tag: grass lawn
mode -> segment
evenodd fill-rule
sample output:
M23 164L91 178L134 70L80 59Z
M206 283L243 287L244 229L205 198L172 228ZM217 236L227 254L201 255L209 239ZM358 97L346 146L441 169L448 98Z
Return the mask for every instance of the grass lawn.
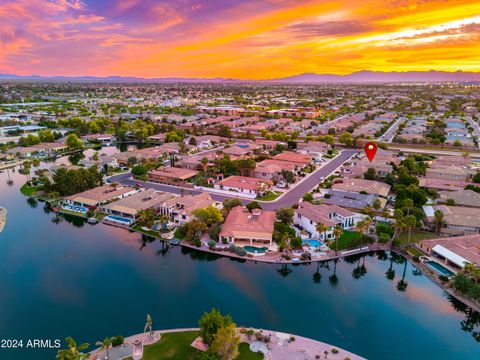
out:
M21 193L26 196L35 196L40 187L29 186L25 183L20 189Z
M279 197L282 193L280 192L276 192L270 191L265 194L265 195L261 197L257 197L256 200L265 201L272 201Z
M353 244L361 237L361 233L354 231L344 231L338 242L338 250L344 250L353 247ZM336 248L335 241L332 241L331 245L330 243L330 248L335 250Z
M437 238L437 235L433 233L428 232L412 231L411 236L411 242L414 243L419 242L417 241L428 239ZM394 246L402 246L407 244L408 242L408 232L404 232L398 236L395 240Z
M155 237L159 237L160 235L161 234L157 231L151 230L149 231L142 229L143 224L138 224L132 227L133 230L137 231L149 236Z
M200 351L190 346L190 345L198 335L198 331L191 331L189 332L183 332L162 334L161 340L155 344L147 346L144 349L142 360L155 360L159 359L182 360L194 360ZM249 349L249 345L246 343L240 343L239 350L240 354L237 358L237 360L259 360L263 359L263 354L254 353Z
M78 217L84 218L88 218L87 215L79 212L76 212L64 209L65 208L61 208L60 210L59 208L59 213L65 214Z
M412 246L408 248L407 251L409 253L413 256L419 256L426 255L423 252L416 248Z

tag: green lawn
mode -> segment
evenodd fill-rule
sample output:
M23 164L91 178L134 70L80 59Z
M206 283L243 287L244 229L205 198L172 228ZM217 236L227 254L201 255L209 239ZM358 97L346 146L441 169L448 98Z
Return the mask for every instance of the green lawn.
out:
M31 197L31 196L35 196L40 188L40 187L29 186L25 183L20 189L20 190L23 195Z
M409 253L413 256L419 256L426 255L423 252L416 248L412 246L408 248L407 251Z
M142 228L143 225L142 224L138 224L132 227L133 230L137 231L149 236L155 237L159 237L160 235L161 234L157 231L151 230L150 231L144 230Z
M436 238L437 236L436 234L428 232L412 231L411 238L411 243L415 243L421 240ZM407 244L408 242L408 232L404 232L401 234L395 239L394 244L396 246L402 246Z
M183 332L162 334L161 340L155 344L144 347L144 354L142 360L155 360L159 359L182 360L194 360L200 351L190 346L191 344L198 335L198 331L191 331L189 332ZM259 360L263 359L263 354L254 353L249 349L249 345L246 343L240 343L239 350L240 354L237 358L237 360Z
M276 192L270 191L265 194L265 195L261 197L257 197L256 200L265 201L272 201L279 197L282 193L280 192Z
M338 242L338 250L344 250L353 247L355 244L361 237L361 233L354 231L344 231ZM331 249L336 249L335 241L331 241L333 242L329 245Z

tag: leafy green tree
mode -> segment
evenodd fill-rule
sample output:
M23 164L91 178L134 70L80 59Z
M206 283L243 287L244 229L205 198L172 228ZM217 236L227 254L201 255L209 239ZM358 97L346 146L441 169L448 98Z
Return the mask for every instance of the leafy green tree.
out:
M89 347L89 343L83 343L78 346L73 338L67 337L65 340L69 349L61 349L57 351L56 360L81 360L86 359L90 356L81 352L85 350Z
M83 142L80 140L79 139L76 134L71 134L69 135L68 135L65 141L66 141L66 144L69 148L74 150L79 149L83 147Z
M205 223L209 226L215 223L219 223L223 221L224 220L222 212L217 208L213 206L209 206L205 208L200 208L193 210L192 214L197 218Z
M240 341L240 337L236 334L236 325L233 323L230 324L225 326L220 327L215 333L214 338L209 347L209 351L218 355L223 360L233 360L240 354L238 349Z
M207 231L207 227L205 223L202 221L197 219L193 219L183 225L181 229L182 233L186 235L185 236L184 239L189 242L191 243L195 243L200 240L202 234L206 231Z
M292 224L293 221L294 211L292 208L281 208L276 211L276 217L279 221L288 225Z
M237 206L243 206L242 201L236 198L228 198L223 201L223 205L224 215L226 217L232 208L236 207Z
M368 168L368 170L363 174L364 179L371 180L376 180L377 178L377 174L375 169L373 168Z
M205 312L202 316L199 321L200 335L202 339L205 344L211 344L218 330L223 327L224 328L234 324L230 315L223 316L216 308L212 308L210 312Z
M250 212L255 209L262 209L261 205L256 201L254 201L250 202L250 203L246 205L246 207Z
M435 230L436 234L439 234L443 225L445 224L445 221L443 212L440 210L435 210L434 214Z
M313 201L314 197L313 199L313 194L309 192L303 195L303 201L304 201L308 202Z

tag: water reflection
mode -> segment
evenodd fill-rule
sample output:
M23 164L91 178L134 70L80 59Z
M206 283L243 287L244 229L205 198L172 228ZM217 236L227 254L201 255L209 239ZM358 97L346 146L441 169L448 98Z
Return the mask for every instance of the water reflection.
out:
M26 201L31 208L36 208L38 204L37 198L36 200L34 197L28 197Z
M468 333L471 333L472 337L477 341L480 342L480 313L474 310L452 296L448 294L448 299L452 305L455 310L460 313L465 314L465 319L461 321L460 326L462 330Z

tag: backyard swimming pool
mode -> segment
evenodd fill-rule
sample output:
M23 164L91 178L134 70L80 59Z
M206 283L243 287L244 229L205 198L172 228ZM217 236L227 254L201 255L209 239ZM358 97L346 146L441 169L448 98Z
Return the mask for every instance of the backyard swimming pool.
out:
M133 223L133 219L126 218L115 215L109 215L104 218L104 219L117 222L128 225L130 225Z
M67 210L77 212L82 213L84 214L88 212L88 208L82 206L78 206L67 204L62 206L64 207L63 208Z
M449 277L455 275L454 273L442 265L434 261L429 261L425 264L427 264L427 266L436 272L440 275L443 275Z
M307 239L302 241L302 245L308 245L314 247L320 247L324 245L324 243L317 239Z
M268 249L268 247L261 247L261 248L253 246L245 246L243 247L247 252L252 253L258 254L262 253L262 254L266 252Z

